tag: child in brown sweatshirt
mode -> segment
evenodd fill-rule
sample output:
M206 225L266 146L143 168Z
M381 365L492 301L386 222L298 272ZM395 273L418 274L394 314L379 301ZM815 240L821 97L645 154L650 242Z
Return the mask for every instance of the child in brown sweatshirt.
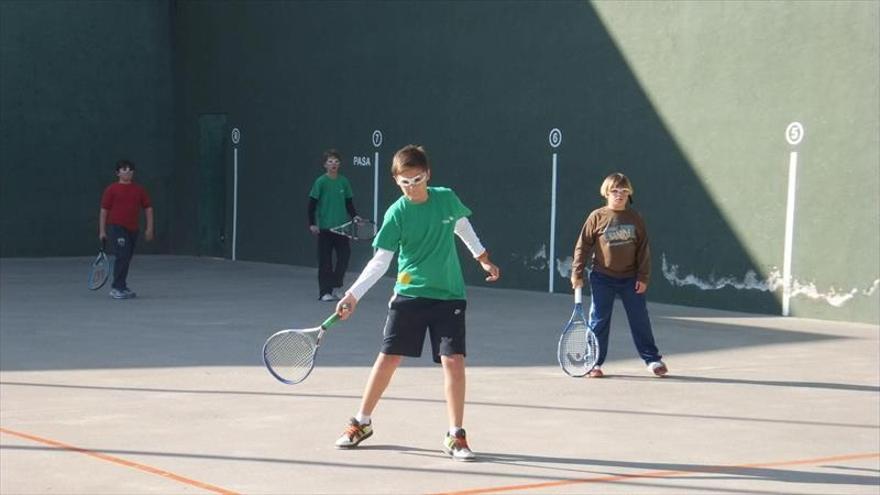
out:
M575 247L571 279L573 288L583 287L585 266L589 260L589 281L591 292L591 303L589 323L599 342L600 354L596 365L588 375L594 378L604 377L601 367L607 355L610 325L615 297L619 295L626 311L633 339L639 355L645 362L650 372L657 376L664 376L668 371L655 344L645 296L650 276L650 253L646 227L641 215L629 206L632 201L633 188L629 179L623 173L613 173L605 178L599 192L607 200L607 205L591 212L584 224Z

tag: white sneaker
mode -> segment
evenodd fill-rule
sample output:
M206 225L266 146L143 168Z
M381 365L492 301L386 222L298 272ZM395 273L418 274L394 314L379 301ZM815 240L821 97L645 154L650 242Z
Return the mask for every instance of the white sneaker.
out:
M332 295L337 299L341 299L343 298L345 294L343 293L341 289L337 288L332 290Z
M456 435L452 436L447 432L444 439L443 450L446 454L450 455L453 460L458 461L472 461L476 459L475 455L471 450L468 445L465 431L461 428Z
M129 297L123 291L116 289L111 289L109 293L109 296L114 299L128 299Z
M661 377L665 376L668 372L668 368L663 361L656 361L650 362L647 366L648 370L656 376Z
M335 443L335 447L341 449L349 449L357 447L362 441L372 436L373 432L371 424L360 424L355 418L351 418L347 427L341 436Z
M322 295L319 299L320 301L329 302L335 301L339 299L332 295L334 294L329 293Z

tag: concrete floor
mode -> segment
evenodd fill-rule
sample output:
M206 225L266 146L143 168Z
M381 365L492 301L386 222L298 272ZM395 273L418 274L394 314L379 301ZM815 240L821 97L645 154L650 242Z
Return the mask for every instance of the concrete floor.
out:
M479 462L456 464L439 451L446 421L441 370L426 356L405 361L373 416L376 434L355 451L337 451L332 444L357 408L366 377L379 346L392 280L384 278L362 301L354 318L330 330L310 379L294 387L275 382L263 368L259 354L264 338L280 328L316 326L333 308L315 300L315 270L299 267L173 256L137 256L129 280L139 298L119 302L85 288L88 258L1 259L0 270L0 490L4 494L296 493L301 494L521 493L574 494L879 494L880 489L880 327L869 325L762 316L656 304L650 305L657 340L672 374L663 380L649 376L635 354L622 308L616 309L605 379L574 379L563 375L556 364L556 339L571 310L570 296L477 287L469 287L467 430Z

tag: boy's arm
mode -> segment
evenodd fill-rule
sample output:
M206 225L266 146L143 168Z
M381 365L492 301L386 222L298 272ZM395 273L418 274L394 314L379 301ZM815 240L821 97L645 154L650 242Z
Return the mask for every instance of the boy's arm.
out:
M637 264L637 281L643 285L641 293L646 290L650 280L651 264L651 257L647 230L643 219L639 218L637 236L638 240L636 256Z
M337 313L341 315L342 319L347 319L354 311L358 302L366 293L387 271L390 266L394 252L385 249L378 248L372 259L368 263L358 278L346 292L345 296L341 299L337 305Z
M152 206L145 208L146 225L145 234L145 239L148 241L152 241L154 238L154 212Z
M571 282L573 288L583 287L584 272L587 258L592 251L593 245L593 241L592 232L595 221L595 216L591 215L586 221L581 230L574 251L572 266Z
M352 220L357 221L361 219L358 215L353 203L353 194L350 183L346 178L345 185L345 204L346 210Z
M106 223L108 212L108 210L104 208L100 208L99 217L99 239L103 241L107 238L106 229Z
M491 282L497 281L500 277L500 269L490 261L488 252L481 243L467 217L462 217L456 223L454 233L462 240L476 260L480 263L481 267L490 275L485 280Z
M358 215L353 203L353 199L350 197L345 199L345 203L346 209L351 219L357 219L361 218Z
M484 251L480 256L476 258L485 272L489 273L485 280L489 282L493 282L497 281L500 277L500 268L496 265L490 261L488 251Z
M456 222L454 230L455 234L460 238L469 250L474 258L477 258L486 251L473 229L472 225L466 217L462 217Z
M318 234L319 230L316 223L315 216L318 200L310 196L307 210L309 226L310 231L314 234Z

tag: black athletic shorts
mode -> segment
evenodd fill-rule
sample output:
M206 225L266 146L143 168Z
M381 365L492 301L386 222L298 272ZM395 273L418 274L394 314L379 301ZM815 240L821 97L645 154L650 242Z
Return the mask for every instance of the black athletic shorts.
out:
M465 320L466 300L443 300L395 295L389 304L389 312L384 331L384 337L381 353L414 357L421 357L426 330L430 336L433 360L440 364L440 355L466 354L465 339Z

